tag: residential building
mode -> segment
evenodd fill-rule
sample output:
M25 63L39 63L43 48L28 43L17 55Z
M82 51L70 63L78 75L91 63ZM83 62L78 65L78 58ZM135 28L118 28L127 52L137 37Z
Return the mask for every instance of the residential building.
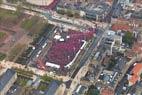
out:
M122 30L123 31L131 31L132 28L128 25L126 24L120 23L116 23L112 25L111 29L114 31Z
M106 51L108 55L112 55L112 52L119 51L121 51L122 37L121 35L117 35L114 31L109 30L105 32L108 34L105 35L104 40L104 45L106 49Z
M81 17L84 17L90 19L99 20L103 20L109 11L110 9L110 4L106 2L102 1L102 2L97 1L99 0L88 0L90 1L86 0L88 1L84 0L81 0L81 2L77 1L75 3L75 0L61 0L57 7L57 11L62 10L66 11L70 11L72 13L79 13Z
M124 5L128 5L129 4L131 0L119 0L118 4L119 3L124 4Z
M56 92L59 87L59 85L57 81L52 81L49 85L49 89L48 87L47 91L45 91L45 95L56 95Z
M137 20L132 18L129 20L124 19L120 18L122 19L112 19L112 23L111 30L115 31L119 31L119 30L123 31L127 31L132 32L133 28L139 28L137 27L141 26L141 20Z
M84 95L85 93L86 91L87 93L88 88L87 87L82 85L78 85L76 89L77 90L75 90L73 95Z
M113 89L112 89L109 87L105 87L101 89L100 94L101 95L114 95L114 93Z
M142 53L142 43L134 43L133 48L132 46L132 51L136 53L134 54L138 54Z
M17 78L17 74L13 69L9 69L1 76L0 77L0 95L6 95L7 92L16 80Z
M134 67L131 72L131 75L128 76L129 86L135 85L134 84L138 81L140 81L140 75L142 72L142 63L135 63Z

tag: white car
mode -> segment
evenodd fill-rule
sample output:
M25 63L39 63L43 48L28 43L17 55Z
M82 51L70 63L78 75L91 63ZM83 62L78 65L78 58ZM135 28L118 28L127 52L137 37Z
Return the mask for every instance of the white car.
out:
M37 53L36 57L40 57L39 56L41 52L41 50Z
M47 44L46 42L42 47L43 48L45 48Z
M33 45L32 49L35 50L35 47Z
M36 57L39 57L39 54L37 54Z
M37 54L39 55L41 53L41 49Z

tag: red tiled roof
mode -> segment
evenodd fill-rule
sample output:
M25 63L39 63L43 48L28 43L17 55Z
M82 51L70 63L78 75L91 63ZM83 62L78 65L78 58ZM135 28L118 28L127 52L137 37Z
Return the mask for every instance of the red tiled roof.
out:
M141 53L142 51L142 44L140 43L135 43L132 48L132 51L136 53Z
M134 67L132 71L132 74L134 74L130 77L129 82L132 82L130 83L135 84L138 80L140 78L139 74L140 75L142 68L142 63L137 63Z
M115 31L119 30L130 31L131 29L131 27L129 25L125 24L113 24L111 28L111 29Z
M134 75L129 79L129 83L130 81L133 85L134 84L138 81L139 77L140 76Z
M106 88L102 88L101 91L100 95L114 95L114 91L110 88L108 87L104 87Z
M134 44L131 50L129 50L125 53L128 58L131 58L137 54L138 54L142 53L142 43L134 43Z
M140 75L137 73L139 73L141 69L142 71L142 63L137 63L134 68L133 67L132 73L136 75Z

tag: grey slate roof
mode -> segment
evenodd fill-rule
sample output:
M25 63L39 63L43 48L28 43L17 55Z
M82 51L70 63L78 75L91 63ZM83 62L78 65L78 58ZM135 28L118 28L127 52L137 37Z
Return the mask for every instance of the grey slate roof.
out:
M1 77L0 75L0 91L4 90L3 89L13 76L16 72L12 69L8 69Z
M49 87L47 91L46 90L45 95L54 95L59 86L60 85L56 82L58 81L52 81L49 85Z

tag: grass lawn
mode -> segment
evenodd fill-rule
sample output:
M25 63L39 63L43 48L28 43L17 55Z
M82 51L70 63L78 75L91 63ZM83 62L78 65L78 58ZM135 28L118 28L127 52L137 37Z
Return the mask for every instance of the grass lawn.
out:
M8 56L8 60L11 61L13 61L23 50L24 48L25 50L26 45L24 44L18 44L14 47L13 47Z
M30 80L26 78L21 76L18 76L18 78L16 82L17 84L23 87L25 87L27 83L27 82Z
M30 33L28 33L28 34L34 37L36 36L46 28L47 24L47 22L46 22L42 19L38 17L34 16L34 17L27 19L26 19L21 23L21 27Z
M6 35L6 33L5 32L1 32L0 30L0 39L3 39Z
M7 10L6 10L0 8L0 12L1 10L0 14L0 18L12 18L16 17L16 14L14 12Z
M32 19L26 19L22 22L21 27L25 29L26 30L27 30L31 29L36 22L37 22L37 18L35 17L30 18Z
M0 53L0 61L4 60L6 56L6 54L2 53Z
M28 81L29 80L23 79L19 79L18 81L20 86L26 86L26 85Z
M31 71L27 71L22 69L14 68L15 71L20 75L31 78L32 77L34 73Z
M0 7L0 21L7 20L17 19L17 14L16 16L15 12L7 10L1 9Z

